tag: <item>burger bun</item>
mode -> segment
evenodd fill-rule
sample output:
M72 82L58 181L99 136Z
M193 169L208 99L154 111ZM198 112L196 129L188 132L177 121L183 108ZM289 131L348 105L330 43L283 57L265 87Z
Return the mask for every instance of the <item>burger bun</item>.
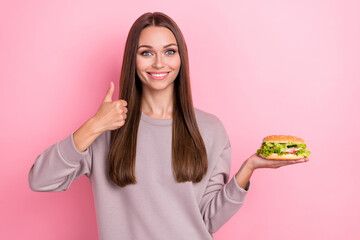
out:
M295 160L305 158L303 155L288 154L280 155L276 154L272 154L266 157L262 154L259 154L259 156L266 159L275 160Z

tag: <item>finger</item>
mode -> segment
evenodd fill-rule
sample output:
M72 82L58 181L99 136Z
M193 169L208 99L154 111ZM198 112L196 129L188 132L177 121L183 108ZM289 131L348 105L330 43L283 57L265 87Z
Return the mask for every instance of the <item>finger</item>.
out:
M119 114L116 121L119 121L126 120L127 116L125 113L120 113L122 114Z
M294 164L303 163L307 161L303 159L299 159L297 160L292 160L285 162L284 163L284 167L286 165L290 165Z
M124 125L125 124L125 120L120 120L122 121L118 121L116 122L119 127L120 125L120 127Z
M121 105L125 107L126 105L127 107L127 101L126 101L122 99L118 101L122 102L121 103Z
M308 161L308 159L306 158L302 158L304 159L300 159L296 160L296 163L303 163Z
M307 161L303 158L301 159L287 160L277 160L280 161L285 165L290 164L301 163Z
M112 102L112 98L114 91L114 85L112 81L111 80L110 87L107 92L103 102Z
M282 163L280 164L276 164L271 166L271 168L278 168L290 165L294 164L296 163Z
M126 105L127 107L127 102L125 100L119 99L121 100L117 100L112 103L115 103L116 107L123 110L125 113L125 108L127 112Z

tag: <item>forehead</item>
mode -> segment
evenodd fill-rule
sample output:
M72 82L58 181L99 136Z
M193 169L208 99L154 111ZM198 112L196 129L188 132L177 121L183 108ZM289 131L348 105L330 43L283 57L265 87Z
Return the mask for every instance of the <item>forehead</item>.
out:
M165 27L151 26L143 29L140 34L139 41L139 46L142 45L149 45L155 47L162 47L171 43L177 43L174 34L167 28Z

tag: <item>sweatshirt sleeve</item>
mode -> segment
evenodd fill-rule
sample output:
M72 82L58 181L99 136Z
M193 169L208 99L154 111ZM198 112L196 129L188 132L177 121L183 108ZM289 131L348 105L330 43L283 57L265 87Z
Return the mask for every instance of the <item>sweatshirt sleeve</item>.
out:
M228 182L231 163L231 146L229 140L228 140L223 150L218 158L216 165L211 175L200 204L200 209L206 226L210 233L215 233L223 225L240 209L244 202L249 186L249 183L245 191L237 183L234 175Z
M64 139L50 146L37 157L29 172L28 177L29 186L33 191L46 192L51 192L66 191L74 180L85 174L85 175L90 178L92 162L92 151L91 146L82 153L77 150L73 141L73 133L72 133Z

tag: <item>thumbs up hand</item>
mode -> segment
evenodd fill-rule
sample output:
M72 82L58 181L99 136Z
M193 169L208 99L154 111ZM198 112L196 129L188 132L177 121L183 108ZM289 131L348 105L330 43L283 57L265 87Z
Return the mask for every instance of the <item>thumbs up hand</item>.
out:
M119 99L121 100L112 101L112 97L114 92L114 85L111 81L110 86L107 92L105 97L101 105L96 113L93 118L96 122L97 126L102 133L108 130L113 130L117 129L121 127L125 124L125 120L127 116L127 101Z

